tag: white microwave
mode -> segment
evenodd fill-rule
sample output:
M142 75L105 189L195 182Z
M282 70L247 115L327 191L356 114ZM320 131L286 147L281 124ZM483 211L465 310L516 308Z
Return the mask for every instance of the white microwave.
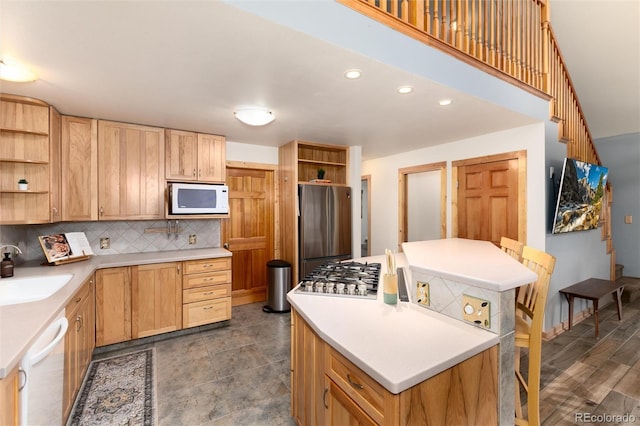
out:
M173 215L192 214L196 215L209 214L229 214L228 189L227 185L213 184L179 183L169 183L169 213Z

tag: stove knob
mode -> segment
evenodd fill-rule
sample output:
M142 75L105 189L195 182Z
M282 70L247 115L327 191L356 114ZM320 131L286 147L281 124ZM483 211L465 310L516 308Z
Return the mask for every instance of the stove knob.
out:
M334 293L334 283L327 283L325 292L328 293Z
M367 288L366 284L359 284L358 286L358 290L359 294L363 296L367 295Z
M339 294L344 294L344 290L345 284L343 283L338 283L336 286L336 293Z
M355 284L348 284L347 289L348 287L348 293L349 295L353 295L355 294L355 290L356 286Z
M316 282L315 284L316 292L318 293L322 293L323 291L323 283L321 282Z
M313 283L311 282L305 282L305 291L310 292L314 291L313 290Z

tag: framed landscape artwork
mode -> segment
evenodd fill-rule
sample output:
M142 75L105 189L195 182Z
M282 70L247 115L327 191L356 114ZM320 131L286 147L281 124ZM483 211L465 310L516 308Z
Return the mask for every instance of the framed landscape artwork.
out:
M560 182L552 230L552 234L594 229L598 228L600 216L604 199L605 187L608 175L608 168L598 165L580 161L574 159L566 158L564 162L562 177Z

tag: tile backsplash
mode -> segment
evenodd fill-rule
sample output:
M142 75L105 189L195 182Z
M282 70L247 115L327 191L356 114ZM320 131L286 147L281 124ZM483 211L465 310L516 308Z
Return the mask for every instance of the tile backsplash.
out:
M95 254L100 255L163 251L215 247L220 247L220 219L210 220L181 220L177 221L109 221L87 222L68 222L40 225L32 225L0 226L0 243L5 244L18 244L24 253L19 258L24 261L44 260L44 255L38 241L38 236L58 233L75 232L84 232ZM110 244L110 249L100 249L100 238L109 238ZM189 244L189 235L196 235L196 244ZM178 228L178 233L166 234L170 222L172 231Z

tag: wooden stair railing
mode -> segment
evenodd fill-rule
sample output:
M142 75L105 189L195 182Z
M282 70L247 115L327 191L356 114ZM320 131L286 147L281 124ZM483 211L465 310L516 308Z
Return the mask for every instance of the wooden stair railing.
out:
M600 165L600 159L550 23L550 9L547 0L335 0L340 3L432 47L436 48L495 76L503 79L529 92L550 100L550 119L558 123L559 131L558 140L566 144L567 157ZM602 213L603 240L607 240L607 252L611 254L613 277L615 273L615 251L612 244L610 228L610 214ZM612 189L609 183L607 189L609 203L612 198Z

